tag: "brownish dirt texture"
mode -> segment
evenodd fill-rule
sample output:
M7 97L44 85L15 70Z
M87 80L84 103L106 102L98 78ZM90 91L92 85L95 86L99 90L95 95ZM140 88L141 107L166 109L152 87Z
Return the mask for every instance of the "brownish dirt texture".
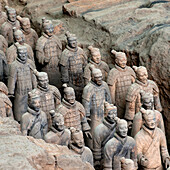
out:
M163 114L165 122L167 139L170 145L170 117L169 115L170 105L169 101L170 97L170 83L169 79L170 67L170 0L90 0L36 0L38 1L28 0L26 7L22 6L22 13L20 9L18 13L27 16L31 19L33 27L34 26L40 35L41 19L45 15L48 19L52 19L56 27L60 25L58 33L59 37L63 40L63 45L65 45L66 40L63 33L67 30L76 34L78 38L79 45L85 49L89 45L93 45L101 49L103 59L112 67L113 62L114 60L110 52L112 48L118 51L124 51L128 57L128 65L145 65L149 74L149 78L155 81L159 85L161 102L163 107Z
M1 118L0 116L0 169L3 170L21 170L25 169L30 170L87 170L85 169L93 170L92 166L88 163L83 163L78 155L74 155L67 147L50 144L49 144L42 140L35 139L31 137L29 137L21 136L21 133L19 129L19 124L15 121L10 118Z

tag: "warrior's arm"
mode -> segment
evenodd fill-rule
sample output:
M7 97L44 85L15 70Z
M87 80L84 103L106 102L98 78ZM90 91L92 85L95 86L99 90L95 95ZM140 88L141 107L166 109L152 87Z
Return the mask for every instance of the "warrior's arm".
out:
M109 88L107 84L106 83L106 87L105 100L110 103L111 103L111 97Z
M115 84L111 85L109 85L110 92L111 94L112 104L115 104Z
M5 83L7 81L9 73L9 69L6 59L4 59L3 62L3 68Z
M47 121L45 121L42 128L43 134L43 139L46 134L47 134L48 130L48 125Z
M34 90L37 86L37 81L36 77L34 73L35 68L36 70L34 62L31 60L29 60L30 65L28 66L30 66L31 76L32 86Z
M142 126L142 117L138 114L134 117L133 121L132 128L131 136L134 137L135 137L135 136L140 130Z
M55 107L56 109L61 102L61 95L59 90L57 90L59 89L54 86L50 86L53 92L54 99L55 105Z
M164 121L163 120L161 112L160 114L160 118L159 122L158 127L159 128L165 133Z
M44 64L49 62L47 58L45 57L43 44L40 44L42 43L38 41L36 45L36 57L38 61L40 64L44 65Z
M155 109L159 111L160 113L162 111L162 107L160 102L159 93L159 89L156 83L152 81L153 89L154 101L154 105Z
M113 168L112 167L112 163L114 154L110 146L108 144L110 143L107 143L104 148L104 160L103 167L104 165L104 170L112 170Z
M143 149L142 142L140 139L140 136L139 138L137 134L135 137L136 145L137 159L138 162L141 166L141 162L144 157L143 153L142 152Z
M8 47L8 43L4 37L2 37L3 49L4 53L6 53Z
M62 66L61 64L61 79L62 83L68 83L69 81L69 71L68 66Z
M30 120L26 120L28 119L24 117L24 114L21 119L21 131L24 136L27 136L28 134L28 123L29 125L28 121Z
M17 67L16 69L14 65L11 65L9 71L8 85L9 95L14 95L16 80L17 82Z
M91 106L90 101L88 101L84 99L82 99L82 103L85 109L86 117L88 117L89 119L90 115L90 108L91 110L90 104Z
M134 116L136 112L136 102L137 98L136 100L137 97L136 97L131 101L127 101L126 99L126 104L125 117L124 117L126 120L133 121Z
M82 104L79 104L79 110L81 117L82 130L85 131L89 131L91 129L87 121L86 116L85 110Z
M102 141L101 140L98 133L100 132L97 132L97 128L94 133L93 140L93 152L94 160L96 161L100 161L101 159L101 146L102 148L101 143Z
M169 154L167 149L167 145L165 135L161 130L162 133L161 134L160 145L161 153L163 161L164 163L168 157L169 160Z
M133 160L136 168L136 170L138 166L137 161L137 150L136 143L135 140L131 151L131 155L130 156L132 160Z

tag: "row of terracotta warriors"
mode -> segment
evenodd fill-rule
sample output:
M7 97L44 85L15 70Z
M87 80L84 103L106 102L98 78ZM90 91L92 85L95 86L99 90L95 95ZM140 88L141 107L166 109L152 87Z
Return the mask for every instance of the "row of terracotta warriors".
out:
M101 57L99 49L89 46L92 55L89 64L87 64L87 57L82 49L77 46L77 40L75 35L66 32L68 43L66 48L63 52L60 40L53 34L54 29L51 21L42 19L43 30L43 34L38 40L34 48L36 52L36 58L38 61L41 71L45 71L46 73L35 71L34 54L32 58L27 46L24 42L23 33L30 34L24 28L24 23L28 23L29 19L17 17L21 24L21 31L12 28L17 22L16 17L10 17L16 15L13 9L7 8L8 21L2 25L1 30L7 25L13 24L11 29L5 28L4 31L10 30L14 33L5 34L14 36L16 42L6 51L6 58L11 62L8 79L8 84L9 96L14 97L14 116L17 121L21 122L21 129L23 134L35 136L42 134L41 138L44 138L47 127L55 132L60 125L55 124L53 128L52 118L50 114L50 110L56 110L64 116L64 123L67 128L73 127L76 129L83 130L86 140L86 144L93 150L95 163L98 168L104 165L105 169L116 169L116 165L113 166L114 154L117 154L114 161L120 164L120 157L131 158L135 163L136 168L136 156L133 147L125 147L126 145L130 146L129 142L126 143L127 138L127 125L125 121L120 120L120 128L118 121L116 122L114 118L117 113L119 118L124 118L127 120L129 129L132 124L132 136L134 136L141 128L144 121L146 125L147 120L140 111L141 106L148 110L146 115L152 115L153 120L156 116L156 124L164 131L162 116L159 112L154 110L154 105L157 110L161 111L161 105L159 99L159 91L157 85L152 81L147 79L147 71L145 67L134 67L135 72L130 67L126 66L127 60L125 53L118 52L111 50L115 57L115 66L109 73L109 67L105 62L101 61ZM161 168L161 162L157 154L156 158L145 156L144 150L148 150L150 147L143 149L138 154L138 148L141 144L137 146L137 155L143 154L138 161L139 165L149 169L151 165L146 163L149 158L149 163L159 159L159 165ZM123 142L122 149L119 154L115 151L119 148L109 148L108 153L105 145L111 139L115 139L121 143ZM35 102L30 95L38 92L41 97L40 102L40 106L36 106ZM64 92L64 97L60 105L61 96L59 91L56 87L60 89L62 83L68 83L69 87L65 87ZM105 101L115 104L117 108L111 106L111 112L105 113L104 108ZM163 160L168 164L169 157L166 148L165 139L164 144L157 142L159 146L164 146L166 155ZM41 118L40 107L46 114L48 123ZM106 127L110 127L108 132L103 131L104 127L100 130L95 130L102 125ZM147 125L142 130L155 129ZM11 50L11 56L7 55L10 48L15 49L15 52ZM10 100L6 99L8 104L5 108L11 107ZM96 137L95 131L103 133ZM75 101L75 96L80 102L82 98L82 104ZM8 115L12 114L11 109L5 109L9 112ZM48 77L51 84L56 86L48 85ZM116 125L118 126L116 132L113 130ZM97 138L102 143L98 146ZM159 153L158 147L153 151ZM29 92L35 88L37 92ZM10 40L6 37L10 46ZM61 74L59 68L58 64L60 64ZM153 168L159 166L155 164ZM27 57L31 59L27 61ZM102 77L106 82L102 81ZM89 139L93 136L93 140ZM103 159L105 163L101 163ZM132 145L135 142L131 141ZM121 127L122 123L124 127ZM2 31L1 33L5 36Z

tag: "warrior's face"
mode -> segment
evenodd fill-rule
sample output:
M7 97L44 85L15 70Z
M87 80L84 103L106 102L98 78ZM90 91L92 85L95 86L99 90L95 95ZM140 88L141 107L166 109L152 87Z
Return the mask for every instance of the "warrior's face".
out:
M122 122L124 123L120 123L116 126L119 126L117 128L117 132L121 137L125 138L127 136L128 128L127 122Z
M127 63L127 59L125 54L122 54L121 56L115 59L116 64L120 67L123 68L125 68Z
M64 129L64 118L60 116L60 117L55 118L54 122L55 126L55 128L59 131L63 131Z
M38 85L43 88L46 89L48 89L49 81L48 77L46 76L42 77L42 78L38 80Z
M95 76L94 79L95 84L100 85L98 86L102 85L102 79L103 79L102 75L98 75L100 76Z
M68 103L73 104L75 103L75 95L74 91L71 91L67 93L64 95L64 98Z
M47 24L44 29L44 31L50 38L53 34L54 30L53 24L51 23L49 24Z
M20 33L19 34L19 30L18 33L14 35L15 37L15 41L19 43L19 44L23 44L24 42L24 36L22 32Z
M142 107L146 110L152 110L153 108L154 102L153 97L151 98L146 98L142 100Z
M22 61L26 61L27 57L27 48L21 48L23 49L18 49L18 58Z
M71 48L77 48L77 40L75 39L71 39L69 40L68 41L68 46Z
M33 110L38 111L39 111L41 106L40 101L40 97L35 97L37 98L32 98L29 105Z
M155 129L156 125L156 119L154 114L150 114L152 115L148 115L148 116L144 118L145 122L145 126L149 128L150 129Z
M117 110L113 110L115 109L111 110L108 112L107 118L110 120L108 121L115 122L114 118L117 116Z
M16 11L12 10L8 12L8 17L9 21L14 22L16 21Z
M79 148L82 148L84 146L84 142L83 133L81 132L77 133L74 133L74 136L72 138L74 145L75 145Z
M26 33L30 33L31 31L31 26L29 21L28 23L22 24L22 28Z
M141 69L137 72L137 76L138 80L145 84L147 83L148 75L147 71L144 67L143 69Z
M96 53L95 55L92 55L92 60L97 64L99 64L101 61L101 57L100 53Z

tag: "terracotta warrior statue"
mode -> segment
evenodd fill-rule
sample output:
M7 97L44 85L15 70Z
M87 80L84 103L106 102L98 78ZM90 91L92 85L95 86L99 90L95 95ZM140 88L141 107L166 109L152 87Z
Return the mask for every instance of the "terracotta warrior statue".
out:
M2 3L0 1L0 25L1 25L7 21L7 17L6 13L2 11Z
M62 45L59 39L54 34L54 28L52 22L53 21L47 20L44 17L42 20L42 27L43 31L42 35L38 40L36 46L36 56L39 64L41 68L39 69L42 71L47 73L49 78L49 81L51 85L55 85L56 87L61 88L61 83L60 78L59 67L58 65L59 61L62 51Z
M101 123L104 117L104 105L105 101L111 103L111 100L109 88L107 84L107 83L102 80L102 74L101 70L96 68L92 65L90 68L92 72L92 77L91 82L88 83L84 88L82 98L82 102L86 112L86 116L89 121L89 124L91 128L91 132L92 136L96 127ZM91 142L87 145L91 148L92 148L92 144Z
M167 148L166 140L164 132L159 128L156 127L156 118L155 114L153 110L145 110L145 112L143 116L144 118L144 125L143 125L141 130L139 131L135 137L136 144L137 148L137 155L139 167L139 170L149 170L153 169L158 170L163 170L163 166L162 165L164 162L165 168L166 168L170 167L170 159L169 154Z
M71 34L68 32L66 33L68 44L65 49L62 53L61 60L60 59L61 71L61 79L63 83L68 83L69 86L74 88L76 95L76 99L81 102L82 97L82 93L84 85L84 81L83 77L84 69L87 63L87 57L84 52L81 48L77 46L77 39L75 34Z
M57 113L53 110L51 111L50 112L50 113L52 117L52 127L51 127L49 132L45 135L45 138L44 138L47 143L51 143L59 145L63 145L68 146L69 142L70 144L71 135L70 131L64 127L64 118L62 114L58 113Z
M8 89L6 85L2 82L0 82L0 117L12 117L13 119L12 104L9 98L8 97Z
M14 116L17 121L20 122L22 115L27 111L27 107L28 93L29 92L36 87L36 79L34 75L33 74L32 70L35 70L34 65L31 60L27 59L27 48L24 46L19 46L18 45L17 50L18 55L16 59L10 66L8 82L8 86L9 94L11 97L14 97Z
M140 111L135 115L133 120L131 136L134 137L140 130L141 129L144 122L144 120L143 115L141 111L143 108L147 110L153 110L154 114L155 112L156 119L156 123L157 127L161 129L164 133L165 131L164 124L163 120L162 115L159 111L155 110L154 109L154 98L153 94L149 93L145 93L143 90L140 94L141 94L141 103L142 105Z
M146 68L143 66L138 66L140 67L133 66L134 69L136 73L136 78L137 76L135 83L131 85L128 89L128 91L126 97L126 107L125 118L128 122L129 125L131 125L134 117L137 112L139 112L140 108L141 108L140 91L142 90L149 93L153 94L154 98L154 108L159 111L161 112L162 110L162 108L159 97L159 90L155 82L151 80L148 80L148 74Z
M14 26L13 30L13 34L15 43L8 48L6 54L8 64L11 64L17 57L17 46L21 46L22 45L26 47L27 48L28 58L34 62L34 56L31 46L25 43L24 35L21 30L18 29L18 31Z
M49 129L50 129L52 125L52 121L50 113L51 110L55 110L57 107L61 102L61 95L59 91L55 86L49 85L49 81L48 76L46 72L39 72L35 70L34 71L35 76L36 74L37 80L37 90L39 91L41 100L41 107L42 111L44 111L47 115L48 125Z
M77 129L82 130L84 133L86 137L91 139L90 128L89 124L87 123L86 114L85 110L82 104L79 102L75 100L75 92L73 88L71 87L67 87L67 84L63 84L64 90L64 99L63 97L61 105L58 106L57 111L57 112L61 113L64 117L64 123L67 128L75 127L73 128Z
M21 18L23 17L17 16L17 21L18 19L21 25L21 29L24 35L25 39L25 43L26 43L32 47L33 51L35 50L36 45L38 38L38 36L35 30L31 28L30 19L25 17Z
M21 131L23 135L27 136L31 136L37 139L44 139L45 134L47 133L48 127L47 119L46 115L40 108L40 97L39 92L35 89L32 90L32 91L28 93L28 108L27 112L22 115L21 124Z
M7 49L8 48L8 44L5 38L3 37L5 36L0 35L0 50L4 52L5 54Z
M4 82L5 84L7 82L9 70L8 69L8 65L6 59L6 57L3 51L0 50L0 81Z
M135 73L132 68L126 65L127 63L127 58L125 53L121 52L117 52L114 50L110 51L115 55L115 64L114 68L110 71L108 77L107 82L109 86L110 91L112 100L112 103L116 105L118 110L118 117L120 118L124 118L126 105L126 99L125 101L127 91L128 89L135 80Z
M84 70L84 74L85 84L86 84L91 81L91 72L90 68L89 68L92 63L95 67L96 68L100 69L102 73L103 77L103 81L106 81L107 80L107 76L109 72L109 67L105 62L101 60L101 56L100 51L98 48L95 48L91 46L89 46L88 49L90 50L91 54L91 58L89 62L86 66Z
M132 137L128 136L127 135L128 129L128 125L126 120L117 118L117 121L116 132L114 135L114 137L107 142L104 148L104 170L121 170L121 158L124 157L124 158L133 160L135 164L136 170L137 168L137 160L136 149L136 145L135 141Z
M4 23L2 25L0 29L0 32L4 37L8 43L8 46L10 46L14 43L13 34L13 27L17 27L15 28L20 29L20 25L19 21L16 20L16 10L14 8L10 8L7 6L5 7L7 11L8 20Z
M103 150L105 145L113 136L115 132L116 123L115 118L117 115L117 107L112 104L110 104L107 102L104 103L105 107L104 111L106 116L103 118L102 123L97 126L94 131L93 142L93 149L94 163L95 169L102 169L103 154Z
M125 159L123 156L120 160L121 162L121 170L136 170L136 168L133 160L129 159Z
M93 155L90 149L84 145L84 140L82 131L74 128L73 126L70 130L71 130L71 141L69 145L70 150L71 150L78 155L79 155L83 162L89 162L93 167Z

